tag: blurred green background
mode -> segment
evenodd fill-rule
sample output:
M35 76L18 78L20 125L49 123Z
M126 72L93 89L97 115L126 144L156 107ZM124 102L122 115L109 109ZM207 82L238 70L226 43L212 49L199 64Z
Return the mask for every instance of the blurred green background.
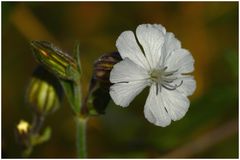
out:
M54 43L67 52L71 54L75 40L80 40L80 46L83 69L83 90L85 94L91 77L93 63L100 55L116 50L115 42L120 33L126 30L135 30L139 24L148 23L159 23L166 27L168 31L173 32L182 43L183 48L189 49L195 59L195 69L194 73L197 83L197 89L191 97L191 105L185 117L165 128L158 127L151 124L144 118L143 111L148 89L143 92L132 102L130 106L124 109L110 102L105 115L91 118L88 124L88 156L92 158L157 158L168 157L226 158L238 158L238 2L156 2L152 3L142 2L118 2L112 3L108 2L94 3L78 2L65 3L39 2L24 3L8 2L2 2L2 157L8 158L20 157L20 150L14 138L14 128L21 118L31 121L31 112L25 101L25 92L32 73L37 64L31 53L29 41L34 40L46 40ZM35 148L32 157L45 158L61 158L75 157L75 126L71 111L65 100L61 109L47 117L46 125L52 126L53 132L51 140Z

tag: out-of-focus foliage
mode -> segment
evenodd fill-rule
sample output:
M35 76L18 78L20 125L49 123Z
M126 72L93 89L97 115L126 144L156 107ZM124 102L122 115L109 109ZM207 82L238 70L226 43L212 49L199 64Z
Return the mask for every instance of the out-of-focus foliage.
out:
M137 97L129 107L124 109L110 102L105 114L99 117L91 118L88 124L88 156L94 158L102 157L118 158L177 157L214 157L238 158L238 26L238 2L157 2L151 3L145 2L139 3L127 2L103 3L70 2L72 3L34 2L30 3L2 2L2 9L2 120L2 157L20 157L20 151L14 139L14 128L20 119L30 120L31 114L25 100L24 94L32 72L37 65L30 50L29 41L34 40L46 40L61 46L66 52L71 53L75 40L79 40L83 75L82 80L83 85L82 89L85 95L92 75L92 68L94 61L104 53L116 51L115 42L120 33L126 30L135 30L138 25L144 23L159 23L165 26L169 32L173 32L182 43L183 48L190 50L196 62L194 74L197 82L197 90L191 98L191 105L185 117L181 120L172 123L169 127L163 128L157 127L147 122L143 115L143 108L148 91L147 89ZM35 148L32 157L44 157L55 158L75 157L75 127L71 112L66 102L62 108L46 119L46 125L52 126L52 136L48 142Z

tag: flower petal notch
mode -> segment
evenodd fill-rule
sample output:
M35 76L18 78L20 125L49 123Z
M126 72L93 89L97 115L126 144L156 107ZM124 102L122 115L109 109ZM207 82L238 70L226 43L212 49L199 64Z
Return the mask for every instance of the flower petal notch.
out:
M192 75L186 75L190 73L194 70L194 60L191 54L188 50L181 48L181 42L175 37L173 33L166 31L165 27L159 24L142 24L137 27L136 32L136 38L132 31L125 31L117 38L116 46L123 60L116 64L114 66L110 74L110 80L113 84L110 88L110 93L111 97L116 104L123 107L127 107L133 100L145 87L150 86L150 91L144 107L144 114L146 119L150 122L158 126L164 127L170 124L172 119L174 121L181 119L185 115L188 110L190 103L187 97L193 94L196 88L196 83Z

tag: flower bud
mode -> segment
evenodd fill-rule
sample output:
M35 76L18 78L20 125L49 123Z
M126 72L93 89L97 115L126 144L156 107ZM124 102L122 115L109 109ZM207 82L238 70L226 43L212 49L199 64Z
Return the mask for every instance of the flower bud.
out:
M44 41L32 41L31 44L33 52L33 54L39 63L45 67L48 70L58 77L67 80L74 80L79 74L77 69L77 65L75 60L70 56L62 51L51 43Z
M110 83L109 79L110 73L114 65L115 64L122 60L120 54L117 52L111 52L113 53L105 54L98 59L94 64L94 70L93 77L98 80L104 82L108 82Z
M113 53L106 54L100 57L94 64L94 69L92 78L90 84L87 98L84 103L84 108L87 108L89 114L93 115L98 114L104 114L107 106L110 100L109 89L111 82L110 84L109 76L114 64L115 64L121 60L121 58L118 52L111 52Z
M60 84L57 78L42 67L40 66L34 71L33 76L28 87L26 95L27 102L28 102L35 112L41 115L45 115L54 111L59 108L63 92Z

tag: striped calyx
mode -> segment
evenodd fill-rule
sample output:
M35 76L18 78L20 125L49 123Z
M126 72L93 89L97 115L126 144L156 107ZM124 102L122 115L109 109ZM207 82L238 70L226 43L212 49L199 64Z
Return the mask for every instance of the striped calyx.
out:
M51 43L44 41L33 41L32 40L31 45L33 52L34 57L36 58L38 62L42 65L48 70L59 78L61 78L67 80L75 80L79 74L78 71L76 61L69 55L61 50Z
M117 63L121 60L122 60L118 52L111 52L113 53L105 54L98 59L94 64L94 69L93 78L100 81L104 82L108 82L110 83L109 79L110 73L113 67L113 65Z
M121 59L121 58L118 52L110 52L112 53L105 54L100 57L96 60L94 64L93 73L89 88L89 92L87 97L83 106L88 109L89 114L94 115L100 114L104 114L108 103L109 103L110 99L109 91L110 83L109 76L114 64L118 63Z
M35 112L39 113L37 114L45 115L54 111L59 108L61 99L62 97L62 89L56 77L55 77L50 73L42 67L38 67L33 74L33 76L28 87L26 95L27 102L28 102Z

